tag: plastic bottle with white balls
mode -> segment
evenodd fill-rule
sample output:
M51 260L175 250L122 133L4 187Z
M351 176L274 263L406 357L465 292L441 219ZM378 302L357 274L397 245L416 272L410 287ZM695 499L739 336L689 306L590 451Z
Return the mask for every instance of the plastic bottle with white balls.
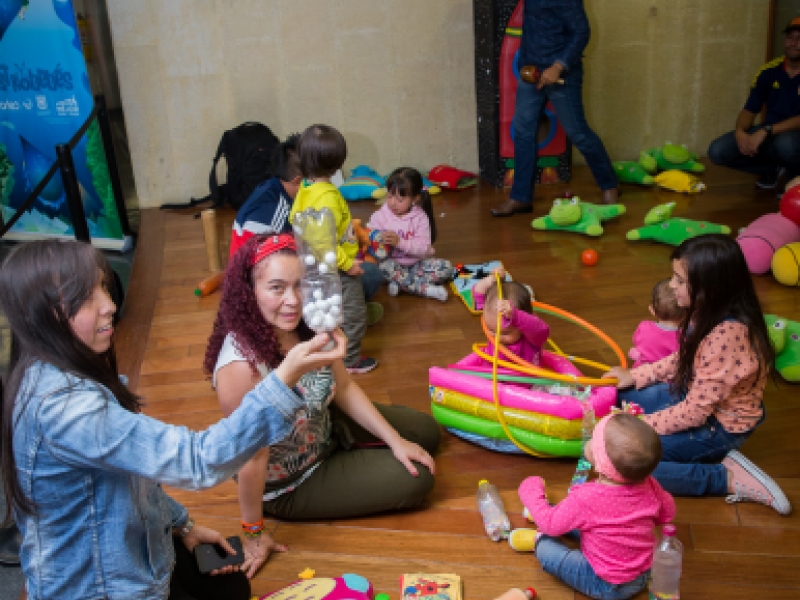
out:
M341 284L338 273L337 260L336 225L334 216L328 208L320 209L307 209L294 215L293 228L297 249L304 271L301 283L301 288L303 299L303 317L308 327L317 333L332 332L343 320Z

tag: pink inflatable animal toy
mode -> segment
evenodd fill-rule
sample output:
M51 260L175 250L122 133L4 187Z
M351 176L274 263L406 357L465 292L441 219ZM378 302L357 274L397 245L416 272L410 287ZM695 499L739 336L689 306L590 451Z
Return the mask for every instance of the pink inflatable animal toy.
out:
M789 243L800 241L800 227L779 213L765 215L757 219L742 231L737 240L742 250L750 272L754 274L764 274L770 270L772 258L777 249Z

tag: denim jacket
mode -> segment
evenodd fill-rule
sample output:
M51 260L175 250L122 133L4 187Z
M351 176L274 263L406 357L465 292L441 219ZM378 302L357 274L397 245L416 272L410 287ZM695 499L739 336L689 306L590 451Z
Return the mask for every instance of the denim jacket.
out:
M519 67L531 65L543 70L549 67L556 62L560 63L567 71L580 65L583 52L590 38L590 28L583 4L583 0L525 0L523 19L523 30L520 48Z
M160 484L195 490L210 487L230 477L260 448L278 442L289 433L302 400L273 374L262 380L229 417L199 433L185 427L168 425L150 417L123 409L107 389L96 383L69 375L49 364L38 363L27 370L15 405L13 450L20 484L25 495L36 504L36 515L16 514L24 539L20 553L29 599L104 599L149 600L167 598L173 561L172 528L186 521L188 511L165 494Z

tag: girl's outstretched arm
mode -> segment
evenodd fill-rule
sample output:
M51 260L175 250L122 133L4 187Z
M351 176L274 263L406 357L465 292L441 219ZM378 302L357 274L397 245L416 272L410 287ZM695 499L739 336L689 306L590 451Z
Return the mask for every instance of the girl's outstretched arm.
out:
M549 536L559 536L575 529L580 529L586 522L583 516L584 510L577 498L577 494L572 493L555 506L551 506L546 498L544 480L539 476L525 478L519 488L518 493L521 500L533 518L539 531Z

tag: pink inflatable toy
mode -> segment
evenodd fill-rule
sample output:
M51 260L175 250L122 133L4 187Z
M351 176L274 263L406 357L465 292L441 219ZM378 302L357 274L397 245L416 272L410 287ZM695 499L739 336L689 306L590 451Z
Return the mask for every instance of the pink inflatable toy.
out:
M267 595L261 596L260 600L372 600L374 593L372 584L362 576L351 574L345 574L341 577L333 578L314 578L298 581L286 587Z
M500 406L534 412L569 420L582 419L583 409L579 400L570 397L554 395L543 391L527 389L519 386L498 383L498 394ZM448 389L487 402L494 403L492 381L456 372L441 367L431 367L429 371L429 386ZM616 387L592 387L590 399L597 418L607 415L616 400ZM579 371L567 360L543 351L542 358L542 366L562 373L581 375ZM551 361L547 360L548 355L559 362L564 361L568 365L559 365L556 369Z
M775 213L765 215L757 219L744 229L737 239L745 258L750 272L756 274L763 274L769 272L773 256L777 249L789 243L800 241L800 227L781 214Z

